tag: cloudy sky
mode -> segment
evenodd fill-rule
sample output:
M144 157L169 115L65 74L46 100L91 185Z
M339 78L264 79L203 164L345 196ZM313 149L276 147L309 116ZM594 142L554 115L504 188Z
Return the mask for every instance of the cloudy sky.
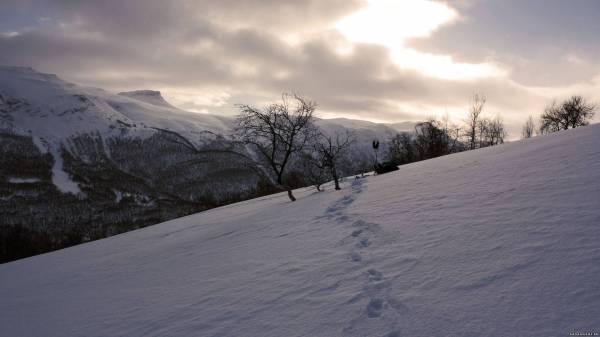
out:
M473 0L451 1L403 0L204 0L190 1L130 0L87 1L83 0L1 0L0 5L0 64L31 66L40 71L54 73L70 81L116 91L140 89L160 89L166 98L179 107L199 112L234 114L236 102L260 104L278 99L282 91L296 91L318 102L320 116L357 118L385 122L416 120L447 114L457 122L462 121L474 92L484 93L488 100L486 112L489 116L501 115L514 137L529 114L538 116L547 103L571 94L581 94L596 102L600 95L600 0Z

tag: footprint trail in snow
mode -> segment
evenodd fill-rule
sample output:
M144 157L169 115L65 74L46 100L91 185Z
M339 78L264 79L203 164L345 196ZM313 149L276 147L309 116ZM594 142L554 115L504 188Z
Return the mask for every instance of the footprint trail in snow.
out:
M359 268L355 269L361 274L357 277L361 281L359 293L349 299L348 304L358 302L364 303L364 309L356 313L356 317L349 320L342 331L342 336L378 336L397 337L401 336L397 323L400 317L400 311L406 308L398 301L393 299L390 294L391 286L390 281L386 279L384 273L370 266L368 255L374 250L380 248L384 241L383 238L381 225L365 221L347 212L355 200L363 191L363 179L356 179L351 186L351 193L341 198L326 209L325 217L334 219L338 223L349 227L349 236L341 241L341 246L348 250L349 263L357 264Z

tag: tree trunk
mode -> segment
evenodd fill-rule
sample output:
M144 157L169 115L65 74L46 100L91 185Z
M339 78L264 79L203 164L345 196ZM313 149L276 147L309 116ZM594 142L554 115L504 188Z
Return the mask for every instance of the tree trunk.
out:
M288 184L283 184L283 172L280 172L277 176L277 182L279 185L287 190L288 197L289 197L291 201L296 201L296 199L293 194L291 188L286 186Z
M339 185L339 179L337 175L337 171L333 168L331 171L331 173L334 179L335 189L335 190L339 190L341 189Z
M293 194L291 189L289 187L287 190L288 196L292 202L295 201L296 201L296 199Z

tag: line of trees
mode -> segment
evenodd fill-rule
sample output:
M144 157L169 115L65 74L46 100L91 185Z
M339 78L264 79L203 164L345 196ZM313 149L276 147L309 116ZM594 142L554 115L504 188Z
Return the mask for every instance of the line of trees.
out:
M388 151L386 159L394 164L399 165L437 157L448 154L502 144L507 136L506 128L500 116L490 117L485 116L484 110L487 99L484 94L474 94L470 108L462 126L450 123L448 117L441 119L432 119L416 124L414 132L399 133L388 142Z
M349 169L349 151L355 142L355 135L349 131L327 134L314 125L314 113L318 104L297 94L287 94L283 93L281 102L269 104L261 109L245 104L237 106L240 112L233 133L233 138L257 158L257 165L271 180L273 184L286 191L291 201L297 200L291 190L296 187L312 183L319 191L323 183L333 180L335 190L340 190L339 180L344 174L355 174L365 170L364 162ZM498 117L492 119L484 117L483 112L486 100L485 95L475 94L465 127L461 128L450 124L447 118L441 121L433 119L416 124L414 133L399 133L382 147L388 150L380 161L378 154L380 149L378 140L373 141L374 161L369 167L386 171L399 165L440 156L451 153L503 143L506 133L502 120Z
M575 95L559 104L554 102L547 107L541 117L540 124L540 134L545 134L562 130L588 125L590 119L595 115L596 105L589 102L581 96Z
M456 134L441 121L434 119L416 124L414 133L407 132L398 134L388 141L388 151L386 155L386 161L399 165L407 164L413 162L429 159L456 152L463 151L470 148L471 140L469 137L466 143L456 138Z
M413 132L399 133L381 145L386 150L380 158L380 140L373 140L374 162L369 165L362 162L348 170L350 149L355 142L355 137L350 131L328 134L316 127L314 121L317 104L297 94L283 94L281 102L269 104L261 110L249 105L237 105L240 111L233 134L234 140L241 144L251 153L256 154L258 167L270 178L274 185L287 192L291 201L296 201L291 189L299 186L314 185L320 191L323 183L333 180L335 190L340 190L339 180L345 174L355 174L365 170L367 166L372 169L395 168L400 165L463 151L498 145L504 143L508 135L502 118L498 115L492 117L485 115L486 95L474 93L471 104L463 125L452 124L447 117L440 119L431 119L416 124ZM560 104L553 103L546 108L540 119L540 127L536 128L533 117L529 116L522 129L522 137L527 139L536 133L543 134L588 124L597 107L580 96L573 96Z
M597 109L597 105L586 100L583 96L578 95L574 95L560 103L554 101L545 108L539 120L539 127L537 128L532 116L529 116L522 128L521 134L522 138L532 138L536 133L542 135L550 133L588 125L590 121L594 116Z
M530 138L534 136L535 134L535 124L532 116L530 115L527 120L525 124L523 125L521 134L522 138Z

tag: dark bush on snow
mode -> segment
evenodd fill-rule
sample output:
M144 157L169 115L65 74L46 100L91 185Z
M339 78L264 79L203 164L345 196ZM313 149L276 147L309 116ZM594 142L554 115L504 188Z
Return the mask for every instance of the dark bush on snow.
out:
M382 174L398 170L398 166L392 162L388 161L381 163L377 163L374 168L375 172L378 174Z

